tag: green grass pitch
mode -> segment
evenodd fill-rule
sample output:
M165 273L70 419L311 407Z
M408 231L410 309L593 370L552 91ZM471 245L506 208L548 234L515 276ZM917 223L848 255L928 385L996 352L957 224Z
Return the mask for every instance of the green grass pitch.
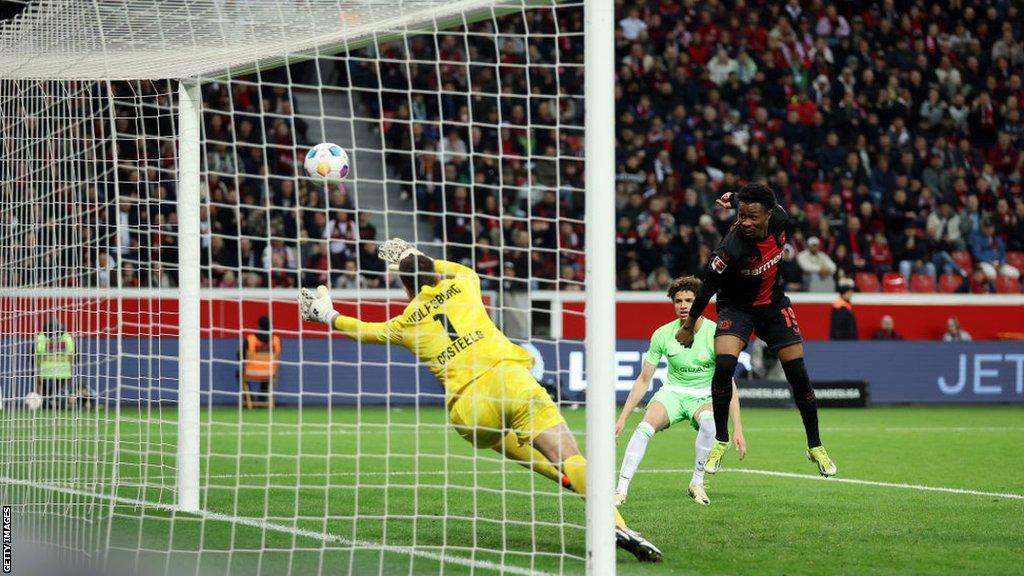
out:
M111 524L112 559L129 559L145 573L149 566L174 566L174 573L203 574L407 574L493 574L502 564L517 573L583 573L583 502L539 476L499 460L496 453L475 451L448 427L440 408L278 409L271 412L222 408L203 413L203 517L173 513L174 412L161 411L162 424L145 423L145 414L124 411L120 475L125 485L118 491ZM821 480L804 457L802 430L796 410L752 409L743 412L750 455L742 462L730 451L719 474L706 479L712 506L702 508L685 495L693 457L693 430L683 426L654 437L621 513L665 552L663 564L641 565L619 551L619 574L1020 574L1024 558L1024 412L1020 407L902 407L821 411L822 438L839 467L839 479ZM564 412L576 432L584 430L583 410ZM35 435L57 429L39 412ZM620 458L627 436L641 417L633 415L618 449Z

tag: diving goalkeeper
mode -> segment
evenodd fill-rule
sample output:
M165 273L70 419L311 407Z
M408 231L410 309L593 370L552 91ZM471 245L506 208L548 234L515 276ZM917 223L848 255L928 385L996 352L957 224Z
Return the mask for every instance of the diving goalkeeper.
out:
M383 322L365 322L335 312L326 287L320 286L316 292L304 288L299 296L302 319L321 322L360 342L401 344L423 361L445 388L448 415L458 434L478 448L494 449L560 483L565 475L569 487L582 496L586 490L586 463L572 434L553 401L529 372L534 360L527 351L508 340L492 322L482 301L479 276L467 266L427 257L403 239L392 239L382 244L377 254L391 270L397 271L410 301L402 314ZM616 544L642 561L660 561L661 551L630 528L616 511Z

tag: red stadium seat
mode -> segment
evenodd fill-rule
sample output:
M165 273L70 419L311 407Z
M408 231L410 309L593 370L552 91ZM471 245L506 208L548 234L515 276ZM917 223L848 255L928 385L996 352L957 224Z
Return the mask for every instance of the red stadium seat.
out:
M932 293L936 292L936 283L934 278L928 274L918 273L911 276L910 285L910 291L916 293Z
M1007 264L1014 267L1023 272L1024 272L1024 251L1011 251L1007 253Z
M1005 276L998 276L995 283L997 293L1002 294L1021 294L1021 282L1017 279Z
M899 272L888 272L882 276L882 291L886 293L905 293L909 291L904 277Z
M969 274L973 269L973 260L970 253L965 250L952 251L951 255L953 259L959 267Z
M878 278L874 273L868 272L857 272L855 279L855 283L859 291L863 293L877 293L881 291L881 289Z
M963 282L962 277L952 273L944 273L939 278L938 288L939 292L947 294L955 293L959 289Z

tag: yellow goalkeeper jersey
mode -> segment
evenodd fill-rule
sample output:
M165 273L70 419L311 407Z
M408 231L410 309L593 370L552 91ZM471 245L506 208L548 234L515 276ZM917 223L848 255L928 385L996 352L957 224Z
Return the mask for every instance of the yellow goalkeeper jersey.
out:
M441 260L434 260L435 272L444 277L436 285L423 287L400 315L385 322L366 322L342 315L335 319L334 328L348 336L363 342L401 344L415 354L441 382L448 395L458 393L469 383L499 362L506 361L520 363L529 368L533 366L533 358L526 350L510 341L492 322L483 303L480 288L480 279L472 269L458 264Z

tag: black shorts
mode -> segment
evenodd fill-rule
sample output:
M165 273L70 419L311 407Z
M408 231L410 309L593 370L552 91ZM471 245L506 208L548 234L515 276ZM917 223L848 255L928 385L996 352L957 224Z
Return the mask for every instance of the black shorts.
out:
M731 335L740 338L746 345L752 332L756 331L757 336L767 344L769 350L775 352L782 348L802 342L797 319L788 297L784 297L779 301L768 305L747 307L722 307L718 312L716 336Z

